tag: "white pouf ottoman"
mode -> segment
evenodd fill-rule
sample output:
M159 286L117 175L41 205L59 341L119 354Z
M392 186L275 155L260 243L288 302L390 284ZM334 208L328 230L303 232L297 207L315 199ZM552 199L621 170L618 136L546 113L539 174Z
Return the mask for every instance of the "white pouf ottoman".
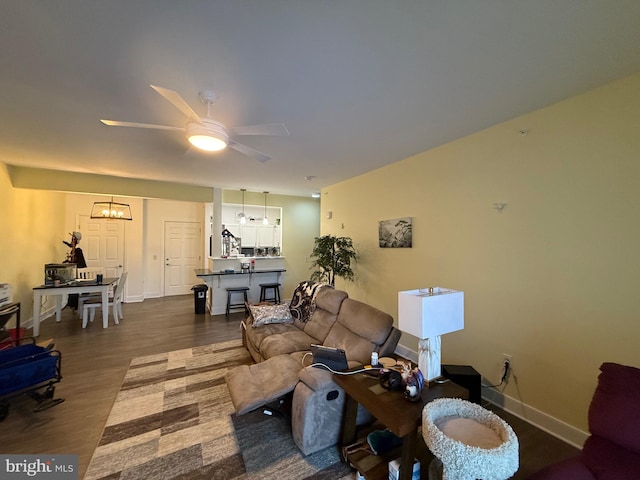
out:
M430 479L440 478L439 472L441 463L441 479L446 480L507 480L519 469L519 446L517 437L510 426L494 413L478 405L465 400L444 398L432 401L424 407L422 417L422 434L427 446L439 461L431 464L429 471Z

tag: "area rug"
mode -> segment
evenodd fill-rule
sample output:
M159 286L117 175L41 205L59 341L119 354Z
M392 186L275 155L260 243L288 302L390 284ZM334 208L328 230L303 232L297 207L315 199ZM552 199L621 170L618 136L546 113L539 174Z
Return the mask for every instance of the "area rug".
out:
M136 358L131 362L85 476L85 480L106 479L112 480L185 479L276 479L280 480L295 479L331 480L356 478L348 466L340 462L337 447L331 447L306 457L302 455L293 442L289 421L286 417L264 415L261 409L241 416L236 416L224 378L227 369L252 362L249 354L238 340Z

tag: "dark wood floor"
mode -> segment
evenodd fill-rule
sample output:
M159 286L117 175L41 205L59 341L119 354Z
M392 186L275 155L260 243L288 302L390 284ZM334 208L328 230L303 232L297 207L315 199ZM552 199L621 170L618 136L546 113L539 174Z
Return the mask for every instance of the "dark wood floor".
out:
M0 452L7 454L79 454L79 478L83 477L130 362L131 358L239 338L240 334L239 324L244 314L231 315L229 321L223 316L195 315L193 305L193 297L188 295L145 300L141 303L124 305L125 317L117 327L112 324L105 330L98 321L91 324L84 331L81 327L81 320L71 309L64 309L60 324L51 318L42 323L40 340L53 338L57 349L62 352L62 380L56 388L56 396L65 398L65 402L48 410L37 413L32 412L35 403L27 397L12 400L8 417L0 425ZM505 412L495 409L514 429L520 440L520 470L513 478L524 479L543 466L577 453L576 449Z

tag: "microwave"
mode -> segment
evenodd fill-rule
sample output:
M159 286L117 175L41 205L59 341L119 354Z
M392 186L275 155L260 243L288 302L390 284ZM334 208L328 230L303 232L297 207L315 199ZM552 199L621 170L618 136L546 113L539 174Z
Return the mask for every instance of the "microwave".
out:
M64 284L68 284L76 280L77 265L73 263L67 263L57 264L52 263L44 265L44 276L45 280L43 284L47 285Z

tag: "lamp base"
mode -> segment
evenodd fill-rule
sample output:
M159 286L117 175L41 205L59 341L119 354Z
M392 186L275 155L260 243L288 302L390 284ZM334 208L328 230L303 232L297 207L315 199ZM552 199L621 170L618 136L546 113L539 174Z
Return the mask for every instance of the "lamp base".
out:
M419 340L418 345L418 367L427 381L433 380L441 376L441 337L438 336Z

